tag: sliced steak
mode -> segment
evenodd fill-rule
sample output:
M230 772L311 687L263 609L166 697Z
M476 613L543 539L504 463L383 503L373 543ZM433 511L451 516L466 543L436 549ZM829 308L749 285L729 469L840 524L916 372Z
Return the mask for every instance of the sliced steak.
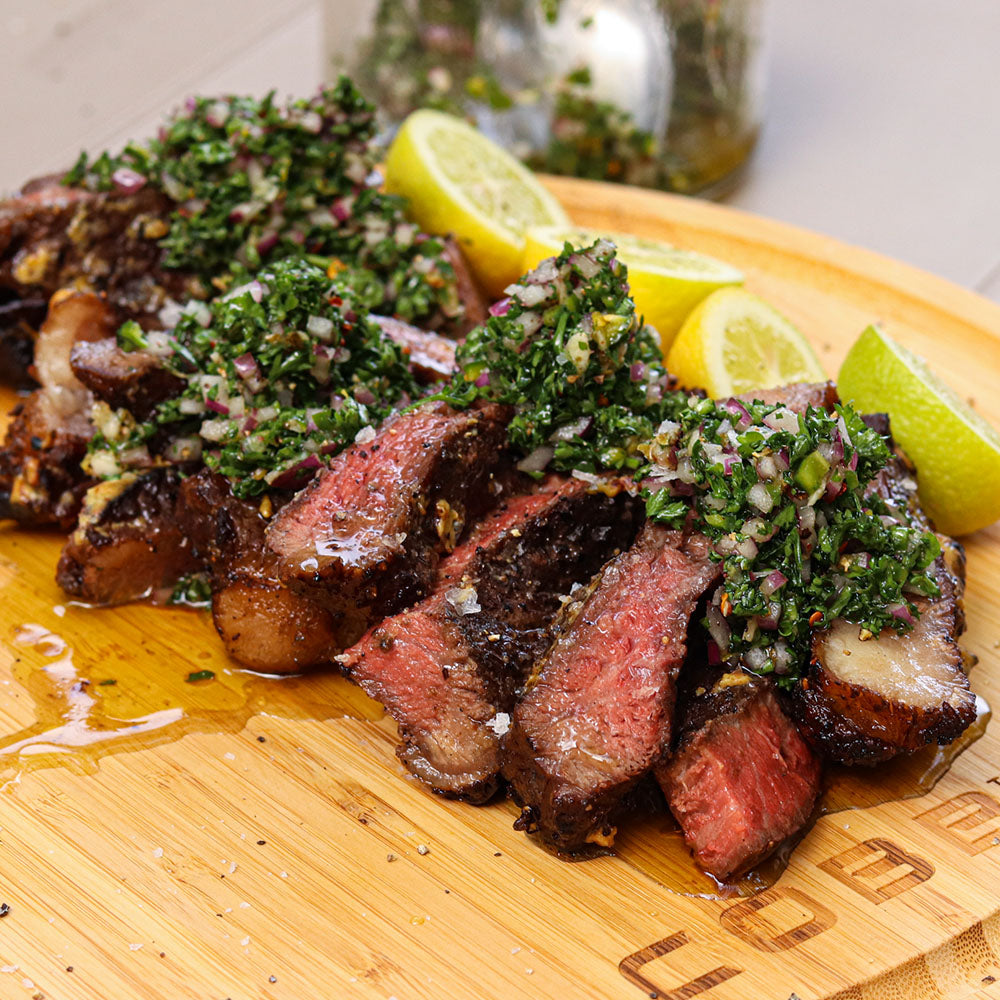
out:
M411 610L382 622L339 659L349 676L383 704L398 723L404 743L397 752L407 767L437 792L482 802L496 791L500 766L500 738L528 669L551 642L549 626L567 592L578 582L587 580L615 551L631 543L641 517L641 504L623 492L593 490L573 479L505 502L475 528L468 540L441 562L435 592Z
M165 369L155 356L144 351L127 352L119 347L114 336L100 340L80 342L73 346L70 356L70 363L74 376L97 397L114 409L125 408L140 422L146 420L158 404L180 393L185 384L184 380Z
M699 866L717 878L726 879L751 867L804 827L813 813L821 782L821 763L781 708L771 682L739 672L723 673L718 669L689 695L679 713L680 742L674 753L655 773L669 805Z
M805 735L827 759L847 764L873 764L936 742L943 745L953 742L976 718L976 702L965 671L963 655L957 641L961 622L960 587L941 561L935 569L942 596L915 601L922 614L913 629L903 635L888 627L878 637L863 639L858 626L841 620L814 636L810 666L804 678L788 694L787 705Z
M371 441L353 445L334 458L329 466L276 515L267 532L267 545L277 557L278 574L302 592L321 595L325 607L357 625L356 641L372 623L413 603L429 593L440 554L453 550L466 524L495 504L500 487L493 475L505 467L505 411L495 406L459 413L436 401L387 419Z
M200 566L179 514L180 474L173 468L161 467L140 475L128 473L117 480L100 483L86 493L78 524L65 545L58 564L56 581L69 595L92 604L114 605L156 596L165 589L170 590L181 576Z
M454 237L449 236L444 241L444 257L451 265L455 275L457 295L464 308L460 323L456 329L449 332L464 335L473 328L486 322L488 314L488 301L478 287L472 275L471 270L458 242Z
M423 330L397 319L383 316L371 315L371 319L379 325L385 335L402 347L408 358L409 366L415 377L422 384L429 384L449 379L456 369L455 354L456 342L438 334Z
M3 301L0 294L0 371L3 381L18 388L26 388L34 385L36 381L29 370L33 362L35 342L38 330L45 318L48 306L47 300L41 297Z
M830 381L821 383L794 383L769 389L755 390L740 394L739 398L751 402L756 400L768 404L782 404L794 413L804 414L809 406L826 409L830 412L839 400L835 383Z
M292 591L277 575L277 559L267 548L263 539L268 521L261 512L260 504L234 497L225 478L204 470L184 482L181 518L188 528L201 561L211 568L213 622L230 656L254 670L270 673L294 673L327 661L346 644L342 636L342 621L319 603Z
M59 289L81 283L95 291L106 293L110 302L124 314L156 325L156 314L169 299L181 300L205 293L188 275L162 268L163 251L158 241L167 233L172 201L148 185L132 195L113 192L96 193L63 186L58 175L30 182L17 196L0 202L0 287L10 288L19 298L47 298Z
M676 680L685 655L688 624L700 597L717 576L717 566L709 560L710 542L702 535L687 536L648 524L630 549L609 562L584 596L569 609L564 629L530 679L527 694L514 710L511 730L506 739L504 774L524 808L519 826L539 832L545 842L561 851L576 851L590 844L609 845L614 837L613 814L625 795L659 762L670 747Z

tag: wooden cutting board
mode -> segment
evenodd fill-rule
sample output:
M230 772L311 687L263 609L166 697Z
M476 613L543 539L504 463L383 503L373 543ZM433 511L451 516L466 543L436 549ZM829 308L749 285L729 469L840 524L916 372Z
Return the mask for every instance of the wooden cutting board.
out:
M662 883L711 889L691 880L689 861L663 816L626 830L623 855L574 864L559 861L510 827L517 810L504 802L481 808L438 800L405 775L394 756L394 726L377 705L333 675L287 680L253 678L226 661L204 613L143 607L97 610L69 606L53 582L58 538L0 530L0 900L11 907L0 923L0 998L43 997L53 1000L309 998L639 998L733 1000L838 997L1000 998L1000 737L995 724L959 758L931 793L828 815L818 819L776 884L750 897L702 898L680 895ZM708 204L584 182L550 182L579 223L648 235L724 257L747 271L748 285L774 301L809 335L832 375L854 337L873 319L922 355L1000 426L1000 309L939 279L828 239ZM1000 529L969 537L967 649L980 658L972 679L975 690L1000 705ZM873 802L898 792L897 778L876 769L857 782L852 802ZM189 674L207 669L215 679L188 683Z

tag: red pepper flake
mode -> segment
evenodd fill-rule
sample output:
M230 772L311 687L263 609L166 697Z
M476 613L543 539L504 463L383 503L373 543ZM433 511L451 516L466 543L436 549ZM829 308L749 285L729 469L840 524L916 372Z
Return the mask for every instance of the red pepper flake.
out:
M811 614L808 621L810 626L814 626L823 619L823 612L817 611Z
M728 593L723 592L720 604L720 609L723 616L728 617L732 610L732 605Z

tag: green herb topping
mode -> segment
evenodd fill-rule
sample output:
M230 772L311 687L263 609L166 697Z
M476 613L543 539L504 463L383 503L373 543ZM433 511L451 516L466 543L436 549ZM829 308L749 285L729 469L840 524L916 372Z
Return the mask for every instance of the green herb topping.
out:
M332 284L322 269L290 258L260 272L258 278L211 303L192 303L172 332L143 333L135 322L123 325L118 340L123 349L143 348L159 355L163 364L186 381L182 393L159 405L148 421L137 423L127 411L96 405L96 428L84 466L91 474L107 478L160 461L182 464L200 462L230 478L235 495L246 498L273 489L299 488L332 455L372 429L399 400L404 402L417 391L401 349L353 305L342 285Z
M272 92L261 100L245 97L191 98L152 140L127 145L118 156L106 152L92 160L83 152L63 183L130 194L148 184L167 195L172 205L168 229L162 240L165 266L194 273L206 283L225 290L267 262L290 256L312 255L333 271L344 271L344 279L354 290L358 306L433 326L461 319L462 311L453 271L441 241L426 236L405 218L403 200L380 192L373 147L374 111L346 77L309 100L299 99L280 107Z
M507 297L496 303L486 324L472 331L457 353L460 373L443 397L460 406L481 398L514 405L516 413L507 430L512 446L526 456L520 467L539 473L544 467L593 473L602 467L636 472L646 463L637 445L652 436L659 422L674 405L655 334L637 319L625 272L612 243L602 240L586 250L574 250L568 243L560 256L546 261L506 290Z
M641 486L651 520L703 532L714 541L713 559L720 561L724 580L712 597L706 621L713 643L710 652L758 673L775 673L784 684L799 674L806 663L811 631L842 617L875 634L887 626L904 632L919 614L911 597L939 592L927 569L940 551L935 536L911 526L908 512L890 508L869 486L892 457L885 440L846 405L832 413L812 406L800 417L781 405L711 400L672 389L662 366L655 336L636 318L625 271L610 242L600 241L586 250L567 248L507 289L507 297L492 308L489 322L471 333L457 354L461 371L443 397L458 407L483 397L515 406L508 442L524 457L519 467L540 476L547 468L569 470L584 479L601 470L625 471Z

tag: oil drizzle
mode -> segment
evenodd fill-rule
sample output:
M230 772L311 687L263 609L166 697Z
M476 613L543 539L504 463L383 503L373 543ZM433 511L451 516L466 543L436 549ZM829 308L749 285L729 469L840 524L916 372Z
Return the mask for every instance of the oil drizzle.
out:
M116 656L113 648L85 673L74 663L74 651L60 635L35 622L16 628L12 641L22 654L12 665L13 678L26 688L35 703L36 721L23 730L0 737L0 780L7 782L22 770L61 764L80 772L92 772L103 755L137 750L172 741L193 732L239 732L254 715L263 714L286 718L323 720L348 716L373 720L383 717L384 709L332 670L308 675L274 676L253 673L227 665L221 668L209 652L197 654L202 661L214 659L211 680L193 683L188 678L198 674L182 656L150 666L139 654Z

